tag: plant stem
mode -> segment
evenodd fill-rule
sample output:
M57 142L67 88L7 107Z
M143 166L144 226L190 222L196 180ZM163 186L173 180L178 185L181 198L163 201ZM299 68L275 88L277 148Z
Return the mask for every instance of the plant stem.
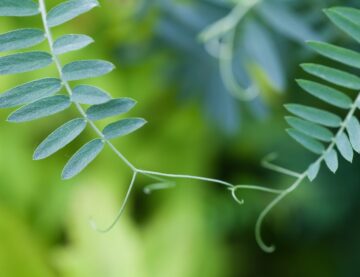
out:
M255 229L255 236L258 243L261 248L266 252L270 253L275 250L274 244L269 246L265 244L262 238L261 234L262 224L267 214L283 199L290 193L294 191L304 180L308 174L310 166L301 174L300 174L293 184L287 189L282 191L281 194L276 197L261 213L257 221ZM327 148L317 160L313 164L320 163L325 160L325 155L335 147L336 143L336 138L344 132L351 118L354 114L360 102L360 92L356 98L351 107L349 111L332 141Z

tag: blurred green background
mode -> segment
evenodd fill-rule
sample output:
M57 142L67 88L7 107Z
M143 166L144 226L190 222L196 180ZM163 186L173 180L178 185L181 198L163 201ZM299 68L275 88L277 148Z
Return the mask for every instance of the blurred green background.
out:
M271 199L269 195L256 192L242 192L246 204L240 207L232 199L228 191L216 185L190 181L179 181L176 188L145 195L142 190L151 181L140 177L125 213L114 229L108 234L99 234L89 227L88 220L92 216L100 226L106 227L113 219L121 203L131 176L127 167L108 149L78 177L66 183L60 180L61 168L78 147L95 136L90 130L58 154L44 161L32 162L32 152L41 140L62 123L78 114L73 110L47 119L19 125L4 122L10 110L0 112L0 276L53 277L143 277L312 276L360 276L360 223L358 219L360 188L359 157L351 165L342 160L338 174L333 175L324 169L315 183L305 183L270 214L263 230L266 241L276 243L277 251L270 255L262 252L255 242L253 231L257 216ZM115 97L128 96L139 101L132 114L146 118L150 123L139 131L114 143L137 167L171 173L184 173L220 178L235 183L249 183L284 189L291 183L289 179L261 168L259 161L269 152L279 152L280 163L300 172L314 157L286 136L283 104L287 102L316 103L295 85L294 79L306 76L298 67L299 62L319 60L304 44L307 39L322 39L360 50L358 46L329 23L322 12L324 8L336 5L360 7L358 1L334 0L265 0L247 15L237 28L236 52L234 69L242 85L256 84L261 90L260 97L246 104L230 97L219 74L218 61L198 39L198 35L205 27L228 14L237 1L223 0L152 0L103 0L100 8L53 30L56 36L68 33L85 33L95 38L96 43L85 49L62 57L63 63L77 59L101 58L111 60L118 69L107 76L87 82L102 87ZM1 77L1 91L41 76L57 76L53 67L30 74ZM1 17L0 32L19 28L41 26L38 17L23 19ZM47 0L49 7L61 2ZM44 42L40 48L48 49Z

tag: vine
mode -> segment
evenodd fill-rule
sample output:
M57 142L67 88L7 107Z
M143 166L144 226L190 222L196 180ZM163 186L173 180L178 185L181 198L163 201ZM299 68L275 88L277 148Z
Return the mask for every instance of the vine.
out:
M0 0L0 16L32 16L40 13L44 31L37 29L21 29L0 35L0 51L17 50L27 48L46 40L49 46L49 53L37 51L26 52L0 57L0 75L28 72L47 66L53 62L56 66L58 77L38 80L18 86L0 95L0 108L22 106L8 117L9 122L24 122L48 116L62 111L74 104L81 117L65 123L46 138L35 151L34 160L46 158L72 142L89 125L98 137L86 144L72 156L65 166L62 175L62 179L70 179L78 174L99 155L105 144L132 170L132 178L119 211L113 222L106 228L102 229L91 219L91 227L100 232L108 232L115 226L124 211L138 176L142 175L158 182L145 188L144 192L149 193L155 190L173 187L176 183L168 179L186 179L218 184L228 189L233 199L241 206L245 201L237 195L239 190L251 190L264 192L277 195L259 215L255 228L256 241L265 252L273 252L275 247L264 242L261 232L264 219L278 203L296 189L307 177L311 182L316 178L323 161L332 172L336 172L338 165L337 151L347 160L351 162L353 157L353 150L360 153L360 124L354 115L360 103L360 93L353 102L350 97L336 89L312 81L298 80L299 85L308 93L335 107L348 110L345 120L328 111L296 104L289 104L285 106L295 117L285 117L292 128L287 131L301 145L318 155L317 159L300 174L272 163L276 155L270 155L263 160L262 165L271 170L295 178L294 182L286 189L280 190L249 184L235 184L218 179L192 175L164 173L137 168L112 144L111 140L131 133L142 127L147 122L140 118L127 118L110 124L101 131L94 121L128 112L135 105L135 101L128 98L113 99L98 88L83 85L73 88L69 82L101 76L113 70L113 65L102 60L79 61L62 66L59 54L81 49L92 41L89 37L82 35L66 35L54 41L51 29L66 22L91 9L99 4L96 0L71 0L62 3L47 12L45 0L39 0L37 4L30 0ZM353 90L360 91L360 78L352 74L322 65L304 64L303 68L307 72L330 83ZM348 8L333 8L326 11L327 16L341 29L360 42L360 10ZM321 55L350 66L360 68L360 54L355 51L320 42L309 42L310 46ZM226 19L221 31L232 29L246 11L236 10L234 18ZM64 87L68 95L57 94ZM258 1L249 1L248 10ZM327 128L337 128L335 135ZM91 105L86 111L83 104ZM328 143L327 147L323 146L322 142Z

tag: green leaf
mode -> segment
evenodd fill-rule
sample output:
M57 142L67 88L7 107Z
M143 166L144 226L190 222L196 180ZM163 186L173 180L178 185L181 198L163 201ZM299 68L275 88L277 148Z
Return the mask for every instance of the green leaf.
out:
M338 135L335 139L336 145L340 153L347 161L352 162L353 158L353 150L350 142L347 136L343 131L342 133Z
M11 114L8 118L8 122L24 122L33 120L52 115L62 111L68 108L71 103L69 97L61 95L54 96L43 98L32 103L22 107Z
M58 26L82 14L87 12L100 4L95 0L71 0L62 3L56 6L50 10L47 16L47 22L50 27Z
M142 127L145 123L146 125L146 120L145 120L141 118L127 118L108 125L104 128L103 133L106 139L110 140L111 139L126 135L135 131Z
M68 81L78 80L90 78L97 77L104 75L110 72L115 68L113 64L109 62L100 60L85 60L73 62L64 66L63 70L64 79Z
M360 10L357 8L353 8L340 6L338 7L333 7L329 9L327 9L333 11L346 18L350 21L357 25L360 25Z
M3 57L0 57L0 75L13 74L32 71L48 66L52 63L52 59L51 55L45 52L35 51L34 52L30 52L15 54Z
M40 13L38 4L30 0L0 0L0 16L14 16L18 17L29 16L35 15Z
M87 125L87 121L83 118L77 118L79 119L74 119L66 123L57 129L46 138L37 148L34 153L33 158L34 160L38 160L46 158L50 156L66 146L67 145L80 135Z
M334 173L337 171L338 167L338 157L337 152L333 149L331 149L325 153L324 158L326 164L329 169Z
M135 100L128 98L119 98L117 99L113 99L103 104L95 105L90 107L86 112L88 118L93 121L99 120L116 115L122 114L127 112L133 108L135 106L136 102Z
M350 140L351 144L353 148L356 152L360 153L360 124L358 120L353 116L352 116L349 121L346 127Z
M86 144L79 150L75 153L65 166L62 173L62 179L66 180L71 178L77 175L92 162L100 153L103 150L104 146L104 141L100 139L95 139Z
M66 35L62 36L55 41L53 46L54 48L54 53L57 55L63 54L69 52L81 49L94 42L94 40L90 37L86 35L68 34L70 35Z
M340 126L342 121L340 117L332 113L319 109L302 105L298 104L286 104L285 107L288 111L302 118L315 123L329 127L338 127Z
M323 127L308 121L302 120L302 119L290 116L286 116L288 117L285 117L286 121L288 122L290 126L307 135L313 138L327 142L329 142L332 140L333 136L332 132L326 128Z
M311 164L307 171L307 177L308 177L310 181L312 181L316 178L318 174L320 169L320 164L321 166L320 162L316 162L312 164Z
M355 90L359 90L360 88L360 78L355 75L339 70L329 67L321 65L313 64L302 64L301 67L307 72L322 79L334 84L347 88Z
M334 7L336 8L332 8L325 10L326 15L330 18L330 20L342 30L352 37L360 43L360 30L359 25L360 27L359 16L359 11L355 9L350 8Z
M344 48L330 44L322 42L309 41L308 44L312 48L321 55L322 55L331 59L339 62L356 68L360 68L360 53Z
M0 51L4 51L17 50L26 48L34 46L40 43L45 40L45 36L43 31L39 29L20 29L13 31L3 34L0 35Z
M45 97L51 96L59 92L62 86L60 80L55 78L46 78L27 83L16 87L0 95L0 108L7 108L14 107L38 100Z
M87 85L78 85L80 86L76 86L73 90L73 93L71 97L72 101L77 102L75 103L94 105L101 104L109 101L111 98L107 93L100 89L96 87Z
M352 103L352 101L350 97L339 91L330 87L311 81L305 80L296 80L299 85L299 86L312 95L320 99L325 102L335 106L341 108L347 109L351 107Z
M322 154L325 149L323 145L319 142L300 132L294 129L288 129L286 130L291 137L304 147L310 151L316 154Z

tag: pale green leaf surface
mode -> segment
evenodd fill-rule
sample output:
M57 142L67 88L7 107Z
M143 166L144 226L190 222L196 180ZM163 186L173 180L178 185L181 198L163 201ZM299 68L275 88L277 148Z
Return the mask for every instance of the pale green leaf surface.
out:
M126 135L135 131L142 127L145 123L146 125L146 120L145 120L141 118L126 118L128 119L123 119L114 123L110 124L104 128L103 133L106 139L111 139Z
M72 101L76 102L76 103L92 105L102 104L110 100L112 98L107 93L100 89L96 87L87 85L78 85L80 86L76 86L73 90L73 93L71 97Z
M81 49L95 41L90 37L86 35L70 34L62 36L55 41L53 46L55 55L59 55L62 54Z
M0 51L4 51L17 50L26 48L34 46L40 43L45 40L45 36L43 31L40 29L32 29L28 28L30 29L20 29L3 34L0 35Z
M330 20L342 30L352 37L360 43L360 29L359 27L360 25L358 17L360 12L354 9L337 7L336 8L332 8L328 9L325 11L326 15L330 18Z
M52 115L62 111L68 108L71 103L69 97L61 95L55 95L57 96L52 96L41 99L20 108L11 114L8 118L8 122L24 122L33 120Z
M63 73L64 79L68 81L79 80L90 78L97 77L104 75L110 72L115 68L113 64L109 62L100 60L81 60L83 61L78 61L70 63L64 66L62 71Z
M66 180L71 178L77 175L92 162L100 153L103 150L104 146L104 141L100 139L95 139L86 144L75 153L68 162L65 166L62 173L62 178Z
M302 118L318 124L323 125L329 127L338 127L340 126L342 121L340 117L332 113L319 109L302 105L298 104L286 104L285 106L288 111Z
M339 91L328 86L323 85L312 81L304 80L296 80L299 85L299 86L312 95L320 99L325 102L340 108L347 109L352 105L352 101L350 97Z
M336 85L355 90L359 90L360 88L360 78L355 75L336 69L326 66L315 64L302 64L301 66L306 72Z
M288 129L286 130L291 137L304 147L310 151L316 154L322 154L325 149L323 145L319 142L300 132L294 129Z
M332 132L326 128L311 122L298 118L290 116L286 116L288 117L285 117L286 121L288 122L290 126L307 135L313 138L327 142L329 142L332 140L333 136Z
M331 59L339 62L356 68L360 68L360 53L345 48L322 42L311 41L307 43L313 49L321 55L322 55Z
M33 102L39 99L46 97L51 96L59 92L62 86L60 80L55 78L46 78L27 83L16 87L11 89L4 93L0 95L0 108L5 108L14 107L28 103Z
M331 149L325 153L324 158L326 164L329 169L334 173L337 171L338 167L338 156L336 150L332 149Z
M38 4L33 1L29 0L0 0L0 16L14 16L19 17L28 16L32 16L40 13Z
M346 127L349 137L351 144L353 148L356 152L360 153L360 124L358 120L353 116L352 116L349 121Z
M0 57L0 75L14 74L19 73L27 72L46 67L52 63L52 59L51 55L45 52L35 51L32 52L20 53L7 56L3 57Z
M352 162L353 158L353 150L350 142L347 136L343 131L342 133L338 135L335 139L336 145L340 153L347 161Z
M312 181L316 178L318 174L320 169L320 165L322 165L318 162L314 162L316 163L311 164L307 171L307 177L308 177L310 181Z
M37 148L34 153L33 158L34 160L38 160L46 158L63 148L71 142L80 135L85 128L87 124L86 120L82 118L77 118L79 119L74 119L66 123L57 129L46 138Z
M94 0L72 0L61 3L50 10L47 16L47 22L50 27L54 27L62 24L86 12L99 5L98 1Z
M91 120L96 121L94 120L99 120L116 115L122 114L127 112L133 108L136 103L136 101L132 99L128 98L119 98L117 99L113 99L105 103L97 105L92 106L86 111L87 117Z

